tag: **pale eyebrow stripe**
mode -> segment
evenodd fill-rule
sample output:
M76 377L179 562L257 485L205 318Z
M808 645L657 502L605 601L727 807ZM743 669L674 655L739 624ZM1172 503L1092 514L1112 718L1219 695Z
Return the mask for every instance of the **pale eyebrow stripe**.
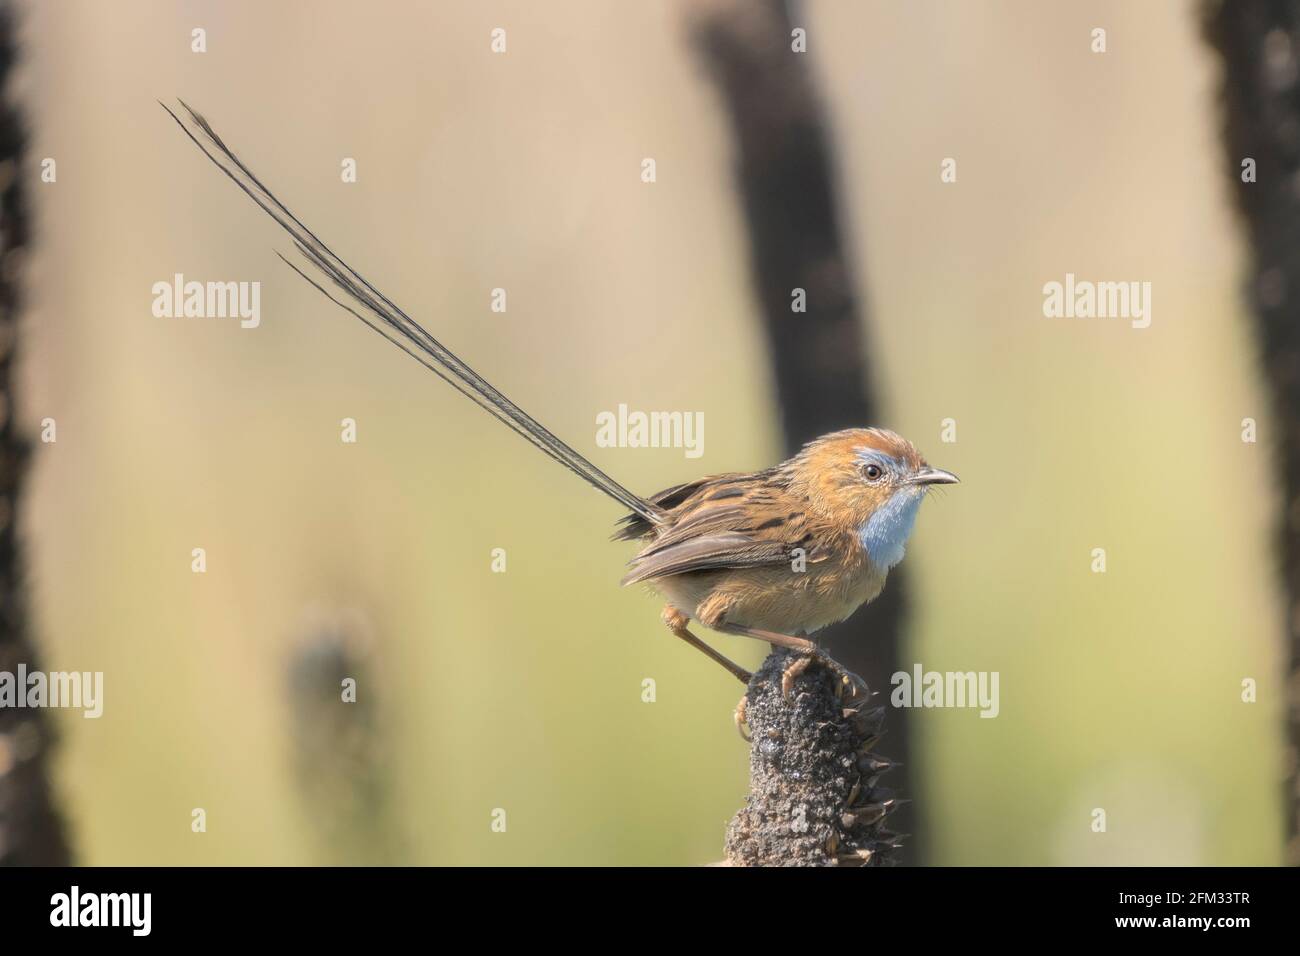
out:
M900 471L904 468L902 461L896 457L875 449L859 448L857 452L857 458L864 463L876 462L891 471Z

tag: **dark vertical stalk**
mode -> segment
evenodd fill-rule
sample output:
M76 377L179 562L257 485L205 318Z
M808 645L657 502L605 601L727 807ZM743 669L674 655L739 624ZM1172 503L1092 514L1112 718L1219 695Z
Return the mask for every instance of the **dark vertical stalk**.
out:
M1249 295L1277 428L1274 446L1284 504L1277 531L1283 583L1288 603L1287 672L1289 760L1284 795L1287 817L1288 863L1300 864L1300 698L1300 188L1300 3L1295 0L1238 0L1203 4L1204 37L1223 59L1222 102L1226 168L1232 196L1243 218L1252 255ZM1243 160L1255 161L1255 182L1243 182Z
M392 807L392 751L385 730L380 695L385 683L364 621L354 614L333 613L314 622L290 658L287 679L294 771L306 818L312 822L319 862L331 865L391 865L402 863L406 841L398 834ZM344 694L347 681L352 682L352 690Z
M828 122L815 90L811 54L792 51L793 18L783 0L711 3L692 27L700 58L716 83L734 139L737 184L748 228L752 277L771 364L787 454L821 434L848 427L882 424L870 382L863 316L838 215ZM904 608L904 583L897 568L883 594L848 621L818 635L830 652L887 699L890 675L901 669L900 634ZM893 782L906 790L909 743L905 711L891 713L886 750L904 765ZM806 290L806 312L792 312L792 289ZM893 821L901 829L915 828L907 808ZM916 844L909 840L906 859L916 859Z
M26 438L18 432L14 419L15 397L14 367L18 341L23 252L30 238L22 159L26 141L21 118L8 95L17 57L14 14L9 4L0 5L0 670L15 674L20 663L30 671L38 666L28 627L23 556L16 530L19 502L30 454ZM52 733L44 710L0 707L0 865L67 865L70 856L60 815L55 808L48 775Z

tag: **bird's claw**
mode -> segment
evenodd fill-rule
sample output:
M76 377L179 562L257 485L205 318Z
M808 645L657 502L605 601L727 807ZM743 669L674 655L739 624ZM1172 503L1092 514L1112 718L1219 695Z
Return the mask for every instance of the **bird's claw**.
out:
M782 673L782 696L788 702L793 701L793 688L794 682L808 667L813 659L812 654L796 658L785 667Z
M839 676L839 683L837 687L837 694L842 699L859 700L865 702L871 695L869 687L861 677L832 661L832 666Z
M751 742L751 737L747 730L746 718L748 697L747 694L741 697L735 709L733 716L734 722L737 730L742 739L748 743Z

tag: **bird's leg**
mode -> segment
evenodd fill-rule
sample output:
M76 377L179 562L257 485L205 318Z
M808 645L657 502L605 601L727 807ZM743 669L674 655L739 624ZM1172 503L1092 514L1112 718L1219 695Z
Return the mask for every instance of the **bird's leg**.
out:
M739 680L746 685L751 681L752 674L715 650L689 631L687 627L690 618L671 605L666 605L661 615L661 619L674 635L699 650L712 660L718 663Z
M729 633L743 635L791 650L801 655L786 666L782 675L782 691L785 698L789 701L795 679L806 670L815 657L840 677L842 691L852 696L860 696L865 700L869 693L867 686L861 678L849 671L828 655L821 651L816 643L808 639L734 624L721 623L714 625L714 629Z
M691 633L687 627L689 620L687 616L671 605L665 605L660 617L673 634L721 665L747 686L752 678L752 674L718 652ZM750 738L745 728L745 714L747 702L747 695L743 695L734 712L733 717L738 733L748 743Z

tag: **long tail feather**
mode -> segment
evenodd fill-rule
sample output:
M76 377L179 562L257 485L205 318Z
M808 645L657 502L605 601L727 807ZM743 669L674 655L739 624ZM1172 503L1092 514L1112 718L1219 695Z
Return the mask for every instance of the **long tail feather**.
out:
M430 334L323 243L242 163L200 114L180 100L190 124L165 104L160 104L201 151L292 237L298 252L343 294L339 298L282 254L280 258L321 293L408 354L547 455L654 526L662 519L664 512L619 484L512 402Z

